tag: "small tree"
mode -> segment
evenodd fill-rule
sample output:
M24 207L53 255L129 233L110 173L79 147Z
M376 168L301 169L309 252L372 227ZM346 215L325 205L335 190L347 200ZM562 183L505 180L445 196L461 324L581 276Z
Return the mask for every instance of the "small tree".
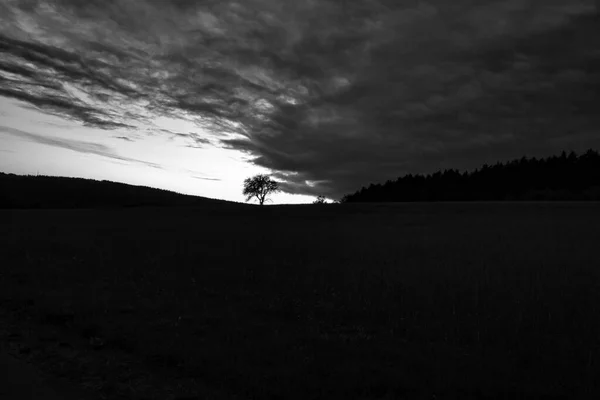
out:
M323 195L319 195L313 202L313 204L326 204L326 199Z
M278 182L271 179L270 176L261 174L245 179L244 182L243 193L246 197L246 201L250 201L252 198L256 198L261 206L263 205L267 197L267 196L280 190Z

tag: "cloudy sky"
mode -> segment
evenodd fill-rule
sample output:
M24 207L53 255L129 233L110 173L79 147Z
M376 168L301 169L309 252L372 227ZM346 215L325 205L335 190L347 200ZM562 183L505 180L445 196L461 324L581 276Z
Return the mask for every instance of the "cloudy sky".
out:
M276 202L307 202L319 193L336 199L372 182L379 182L408 173L429 173L441 168L471 169L485 162L600 147L600 0L242 0L1 0L0 5L0 171L87 177L147 185L216 198L242 201L241 186L243 179L258 172L272 173L286 191L275 198Z

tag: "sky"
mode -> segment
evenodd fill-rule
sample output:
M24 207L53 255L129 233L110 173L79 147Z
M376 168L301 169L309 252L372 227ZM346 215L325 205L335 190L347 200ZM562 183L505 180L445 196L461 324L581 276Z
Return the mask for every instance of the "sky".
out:
M280 182L283 192L273 197L274 203L309 203L319 194L335 200L364 186L411 173L430 173L444 168L471 169L490 163L528 156L542 157L570 150L600 149L600 0L203 0L1 0L0 5L0 171L13 173L75 176L144 185L220 199L243 201L242 180L257 173L267 173Z

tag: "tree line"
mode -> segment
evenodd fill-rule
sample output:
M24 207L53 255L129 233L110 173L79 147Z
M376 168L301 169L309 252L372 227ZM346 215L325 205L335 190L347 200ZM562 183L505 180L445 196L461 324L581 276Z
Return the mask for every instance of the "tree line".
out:
M455 169L448 169L427 175L409 174L398 178L394 181L390 180L383 184L372 184L342 198L341 203L370 202L451 201L549 201L600 200L600 154L596 151L591 149L580 155L572 151L568 154L564 151L560 154L541 159L524 157L504 163L498 162L493 165L485 165L471 172L465 171L461 173Z

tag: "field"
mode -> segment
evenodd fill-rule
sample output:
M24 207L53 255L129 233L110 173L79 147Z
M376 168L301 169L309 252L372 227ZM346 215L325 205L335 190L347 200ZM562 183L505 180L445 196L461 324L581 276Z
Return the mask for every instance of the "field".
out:
M100 397L115 399L365 399L596 398L600 393L600 277L600 203L417 203L388 205L230 207L81 210L0 210L0 341L43 369L77 382Z

